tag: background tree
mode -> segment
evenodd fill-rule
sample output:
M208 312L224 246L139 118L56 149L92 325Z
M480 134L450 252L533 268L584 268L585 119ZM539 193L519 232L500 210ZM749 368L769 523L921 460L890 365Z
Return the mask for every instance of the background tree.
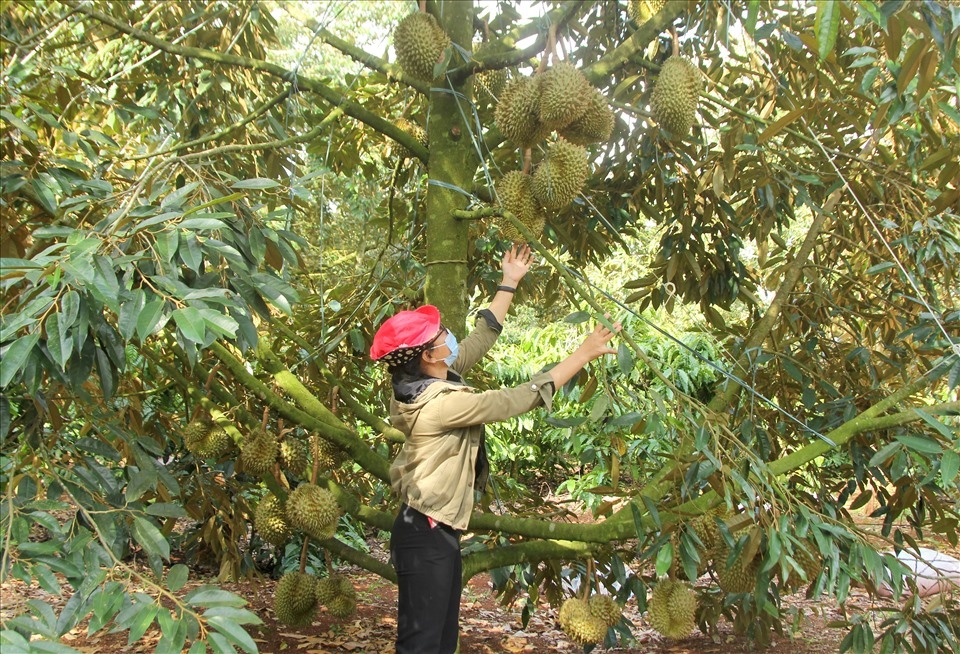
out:
M694 579L708 564L712 582L696 590L696 614L660 626L671 635L726 618L761 643L781 625L780 594L799 583L843 601L851 583L902 588L904 567L865 538L848 512L874 500L890 547L909 548L928 530L957 542L957 324L958 189L957 7L945 2L729 3L400 3L192 2L132 4L50 1L6 3L3 9L2 321L3 571L55 590L65 577L75 594L59 617L38 604L10 626L54 639L88 616L129 629L132 642L155 620L172 652L189 642L256 649L239 625L257 621L238 597L204 588L163 609L154 600L183 588L189 570L166 564L176 549L228 579L253 572L261 541L283 542L293 489L308 487L341 528L331 539L324 525L296 524L290 588L305 574L329 574L308 555L319 541L325 562L343 558L391 579L393 573L348 536L360 528L389 529L394 508L386 486L388 464L402 437L383 422L388 385L365 357L375 326L400 307L431 301L458 332L495 284L496 259L509 236L528 238L545 264L519 296L542 317L582 321L614 308L630 323L615 369L596 369L565 389L568 402L527 438L594 444L616 502L592 503L602 521L574 524L523 492L474 516L464 576L492 570L503 598L544 590L559 606L564 575L619 586L618 600L644 603L658 576ZM954 604L926 610L898 593L876 635L870 622L852 617L846 647L935 650L958 632ZM540 89L568 63L575 72L567 98L593 98L604 123L589 137L541 107L518 114L519 84ZM679 366L641 339L663 312L692 305L711 326L715 356L666 338L689 362ZM638 234L657 238L647 270L617 288L594 283L582 271L638 246ZM414 11L436 27L424 69L398 67L390 35ZM536 202L518 205L505 180L552 170ZM568 202L552 202L564 163L587 172ZM124 562L131 544L148 558L149 574ZM287 505L251 530L256 506ZM136 576L151 592L134 594L122 581ZM672 119L657 96L681 100ZM624 562L653 568L650 574L629 574ZM46 529L48 541L30 540L32 525ZM691 379L693 363L716 373ZM518 115L534 131L518 138ZM723 583L738 569L743 584Z

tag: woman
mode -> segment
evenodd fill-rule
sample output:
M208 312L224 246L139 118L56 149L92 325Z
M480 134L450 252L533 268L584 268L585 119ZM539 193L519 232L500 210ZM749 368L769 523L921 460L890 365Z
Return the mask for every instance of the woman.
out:
M467 527L477 493L483 492L489 471L484 445L484 423L509 419L543 404L549 411L553 394L592 360L617 351L607 346L615 332L599 325L574 352L549 371L535 375L530 381L517 387L482 392L467 386L460 375L481 359L497 339L518 284L531 267L532 255L528 246L510 248L502 260L502 282L488 308L480 311L474 330L461 344L441 323L438 310L430 304L411 311L401 311L384 322L374 337L370 358L387 362L395 393L390 410L392 424L406 434L405 444L390 468L392 486L402 502L390 539L391 560L398 574L398 631L396 645L397 654L452 654L457 649L460 595L462 591L459 539L461 531Z

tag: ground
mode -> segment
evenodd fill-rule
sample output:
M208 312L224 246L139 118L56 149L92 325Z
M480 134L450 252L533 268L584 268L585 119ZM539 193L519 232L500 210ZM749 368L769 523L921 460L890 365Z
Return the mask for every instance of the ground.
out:
M392 654L396 623L396 587L390 582L358 568L345 567L337 570L349 575L358 593L358 611L351 619L337 620L323 610L309 627L292 628L276 623L271 602L276 581L266 578L221 585L250 601L248 607L264 621L250 630L262 654ZM832 625L843 618L839 606L828 597L810 601L799 594L785 598L785 609L800 616L794 633L776 638L769 648L761 650L733 634L725 624L719 637L710 638L696 631L687 639L675 641L664 639L651 628L644 615L640 615L634 599L625 607L624 615L631 623L635 642L618 647L593 650L599 654L684 654L703 653L742 654L761 651L765 654L824 654L837 652L846 630ZM487 575L478 575L465 588L461 604L461 654L482 654L555 652L565 654L584 652L564 635L556 621L556 611L544 603L539 605L524 628L519 608L500 606ZM149 630L144 638L128 647L126 632L111 634L103 631L87 636L85 623L64 636L63 642L86 654L146 654L154 651L160 632ZM0 623L24 611L25 602L33 597L51 603L58 613L70 597L50 595L35 585L28 587L16 579L6 579L0 586ZM869 597L858 589L853 589L845 605L850 613L866 612L872 605ZM932 546L960 559L960 552L939 538ZM182 594L206 580L196 572L190 574L195 581L183 589ZM374 557L387 558L381 544L371 541Z

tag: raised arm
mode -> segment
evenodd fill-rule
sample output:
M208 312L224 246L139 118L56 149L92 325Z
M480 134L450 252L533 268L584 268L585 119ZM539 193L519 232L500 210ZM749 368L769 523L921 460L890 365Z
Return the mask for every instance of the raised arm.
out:
M502 276L500 286L514 290L531 267L533 262L532 250L525 244L518 248L517 244L513 246L504 255L502 262ZM503 324L510 306L513 299L513 291L505 290L498 290L488 308L502 325Z

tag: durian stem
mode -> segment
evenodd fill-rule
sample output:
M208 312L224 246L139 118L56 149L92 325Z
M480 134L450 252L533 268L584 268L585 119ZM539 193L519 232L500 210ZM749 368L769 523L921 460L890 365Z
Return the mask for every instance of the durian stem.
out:
M266 431L268 422L269 414L269 407L264 407L261 426L264 431Z
M301 573L305 573L308 555L309 544L310 542L310 537L304 534L304 538L302 547L301 551L300 560L299 570Z
M311 452L313 463L310 479L312 484L316 484L319 476L319 437L317 434L313 433L310 438L311 448Z
M680 51L679 46L679 41L677 32L674 26L669 29L672 39L672 56L678 56Z
M586 565L585 582L583 585L582 600L587 601L590 595L595 575L594 560L592 556L587 558Z

